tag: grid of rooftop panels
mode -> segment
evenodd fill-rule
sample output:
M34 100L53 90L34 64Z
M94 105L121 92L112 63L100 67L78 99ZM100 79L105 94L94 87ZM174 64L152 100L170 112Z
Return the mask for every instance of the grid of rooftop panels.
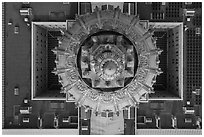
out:
M187 69L187 89L186 98L190 100L192 96L192 91L196 89L201 87L202 79L202 48L201 43L202 45L202 39L201 35L196 35L194 29L191 29L187 30Z
M166 7L166 12L165 17L168 18L179 18L180 16L180 9L183 8L184 3L180 2L169 2L167 8Z
M200 15L196 15L193 19L193 25L197 27L200 27L202 24L202 16Z

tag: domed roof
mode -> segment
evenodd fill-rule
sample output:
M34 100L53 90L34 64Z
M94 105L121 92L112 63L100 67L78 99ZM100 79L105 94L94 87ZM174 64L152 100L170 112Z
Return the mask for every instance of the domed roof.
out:
M146 30L140 25L140 21L137 16L129 15L121 12L119 8L114 9L116 10L109 10L99 11L97 8L95 12L76 17L76 22L67 30L61 30L63 36L59 38L59 46L54 49L53 50L57 58L56 69L52 72L59 76L59 81L62 85L64 93L69 93L73 95L77 105L82 105L91 109L96 112L106 111L107 110L115 112L119 112L129 106L133 106L139 103L144 96L154 92L152 86L155 82L156 76L162 73L158 65L158 56L161 52L161 50L157 48L154 40L152 37L153 32L152 29ZM104 84L105 88L102 88Z

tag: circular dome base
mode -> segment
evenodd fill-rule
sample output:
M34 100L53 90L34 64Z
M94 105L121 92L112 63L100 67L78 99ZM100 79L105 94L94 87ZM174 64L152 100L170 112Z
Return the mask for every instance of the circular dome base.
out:
M133 43L125 36L115 31L102 31L98 31L98 32L88 36L83 42L79 51L77 55L77 64L80 75L82 79L88 86L97 90L101 92L114 92L126 86L133 78L135 73L137 69L138 62L137 53ZM132 65L128 67L125 65L132 61ZM127 72L129 75L128 77L126 76ZM132 73L132 74L128 71L129 69ZM125 55L127 54L129 50L129 54Z
M111 111L116 113L130 106L134 106L143 100L148 100L147 94L153 93L152 85L155 83L157 74L158 76L161 72L158 66L159 59L158 56L162 51L156 47L155 41L152 37L153 31L145 29L141 25L138 17L133 15L122 14L119 8L112 10L107 10L99 11L97 8L93 13L75 17L76 21L68 31L62 31L63 36L59 38L59 47L52 50L57 55L56 69L52 72L59 76L59 82L62 84L64 93L73 95L77 105L81 106L82 105L92 109L94 112ZM103 79L105 75L109 77L114 75L113 79L108 81ZM101 65L104 60L109 60L102 65Z

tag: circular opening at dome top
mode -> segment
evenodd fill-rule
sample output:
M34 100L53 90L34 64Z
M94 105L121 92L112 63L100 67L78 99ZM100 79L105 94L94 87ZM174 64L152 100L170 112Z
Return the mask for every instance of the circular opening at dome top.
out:
M117 66L114 62L110 61L107 61L104 65L103 67L105 75L106 74L107 75L111 75L115 74L116 70L117 70Z
M111 92L116 91L126 86L131 82L135 75L137 69L138 63L138 59L137 52L135 48L133 43L124 35L114 31L100 31L88 36L85 40L81 42L81 45L77 55L77 65L80 76L83 81L90 87L102 92ZM133 64L132 66L129 64Z

